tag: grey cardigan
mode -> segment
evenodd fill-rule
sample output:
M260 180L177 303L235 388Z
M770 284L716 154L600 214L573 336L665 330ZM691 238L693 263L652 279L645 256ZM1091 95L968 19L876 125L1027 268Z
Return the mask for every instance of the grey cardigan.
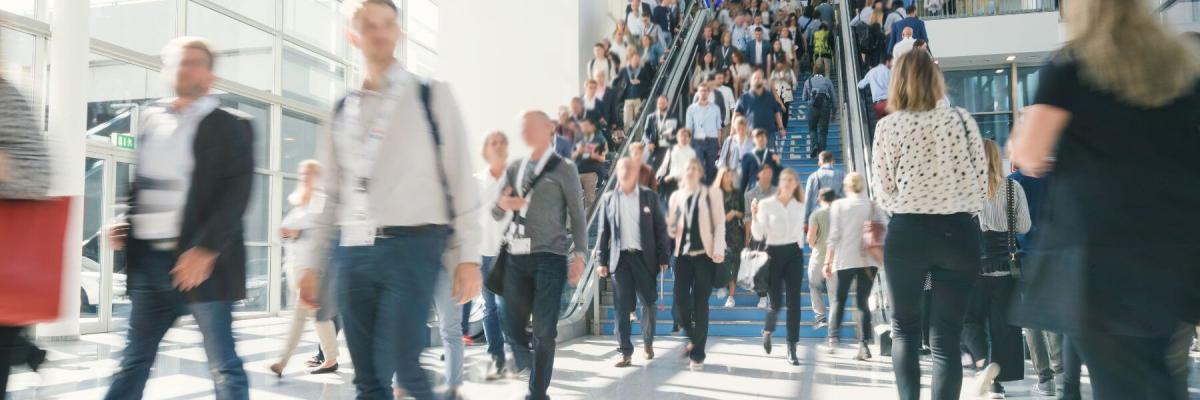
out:
M560 255L567 255L572 252L587 253L586 221L583 206L583 192L576 166L569 160L564 159L552 152L547 152L547 156L560 158L559 163L551 170L543 171L545 175L533 188L532 193L526 193L529 197L528 211L525 216L526 236L531 238L531 253L550 253ZM514 161L508 166L503 188L512 188L515 194L522 160ZM505 217L505 212L497 206L493 208L492 215L498 221ZM534 168L536 162L530 161L528 168Z
M4 159L4 168L7 176L0 177L0 199L37 199L46 196L51 181L51 169L46 144L29 105L14 85L0 77L0 158Z

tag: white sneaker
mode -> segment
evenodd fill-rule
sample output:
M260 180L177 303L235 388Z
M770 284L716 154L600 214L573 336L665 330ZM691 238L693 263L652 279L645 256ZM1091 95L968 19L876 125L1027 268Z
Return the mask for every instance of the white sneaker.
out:
M734 296L730 295L731 296L727 296L725 302L724 306L727 308L732 308L736 306L735 300Z
M982 398L990 395L993 382L1000 372L1000 366L995 363L989 363L985 368L976 374L975 379L976 397Z
M726 297L730 294L726 288L721 288L717 290L716 296L719 298Z
M757 305L758 308L763 309L768 309L768 301L767 297L760 297L760 299Z
M693 371L699 371L703 370L704 365L703 362L691 361L689 365L689 369Z

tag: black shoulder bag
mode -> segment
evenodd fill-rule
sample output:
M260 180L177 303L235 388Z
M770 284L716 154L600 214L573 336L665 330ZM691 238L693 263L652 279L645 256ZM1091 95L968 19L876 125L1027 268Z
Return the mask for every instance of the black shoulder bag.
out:
M1008 265L1009 270L1013 278L1019 282L1021 279L1021 264L1018 252L1018 248L1015 229L1016 223L1016 207L1013 180L1009 179L1006 182L1007 199L1006 204L1007 229Z
M488 276L485 277L484 285L486 289L497 295L504 297L503 292L507 263L510 254L508 242L504 242L501 246L500 250L494 261ZM551 157L547 162L543 170L534 177L530 183L529 187L521 197L526 200L540 180L549 172L553 171L560 162L561 158L551 152L546 155ZM514 211L514 216L512 221L506 226L505 231L509 230L519 217L519 213ZM518 184L523 177L513 177L514 181Z

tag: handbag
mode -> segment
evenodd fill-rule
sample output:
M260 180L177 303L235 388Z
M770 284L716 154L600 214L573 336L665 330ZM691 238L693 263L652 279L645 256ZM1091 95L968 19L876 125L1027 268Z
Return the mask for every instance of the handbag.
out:
M881 264L884 262L884 241L886 233L886 227L881 223L874 219L877 214L874 201L868 200L871 204L871 211L867 221L863 225L863 250L873 259Z
M24 326L57 319L59 315L62 288L67 221L70 213L72 199L67 197L42 200L0 200L0 248L0 307L0 326ZM77 249L69 257L80 257Z
M503 291L508 259L511 255L509 249L509 245L506 240L501 246L498 254L489 273L485 278L484 285L486 289L497 295L503 297ZM533 178L530 183L522 198L527 199L535 186L547 173L552 171L560 162L560 158L552 153L549 153L550 157L542 171ZM516 221L517 217L515 214L513 220L506 226L505 231L508 231Z
M751 241L749 245L740 253L740 266L737 278L737 286L760 293L765 292L766 284L766 265L769 257L765 249L765 242L757 241Z
M1021 279L1021 263L1018 251L1015 228L1016 222L1016 207L1013 180L1006 180L1006 197L1007 239L1008 254L1009 258L1007 262L1011 276L1018 281Z

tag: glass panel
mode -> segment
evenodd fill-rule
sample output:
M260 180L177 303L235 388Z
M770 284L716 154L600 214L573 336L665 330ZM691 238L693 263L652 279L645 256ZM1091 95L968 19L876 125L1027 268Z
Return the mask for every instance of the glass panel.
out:
M176 36L177 4L176 0L90 0L91 7L90 20L91 36L129 49L147 55L158 57L165 44L172 38Z
M982 136L987 139L991 139L997 142L1003 150L1012 128L1013 120L1013 116L1009 113L1003 114L995 114L973 115L980 129Z
M415 74L427 77L433 76L436 71L437 61L437 54L419 44L411 43L407 47L408 54L407 59L408 69Z
M87 138L109 142L114 134L133 134L133 123L141 108L159 98L168 96L169 92L159 73L123 62L96 55L93 55L89 65L89 84L87 115Z
M275 0L209 0L210 2L221 6L225 8L273 27L275 26Z
M113 252L112 298L112 321L109 328L115 329L125 326L131 310L131 304L126 289L126 272L127 268L124 250ZM134 177L134 165L127 163L117 162L115 173L114 202L114 217L119 218L124 216L127 211L131 187Z
M292 267L285 263L281 269L280 280L280 287L282 288L280 293L281 305L281 309L287 309L293 305L292 299L293 295L291 286L292 284L288 278L290 273L287 269ZM286 213L292 207L287 198L295 189L299 181L291 178L283 178L283 194L280 199L281 209ZM285 261L288 256L286 253L289 249L283 248Z
M1033 103L1038 87L1039 81L1040 66L1033 66L1029 67L1018 67L1018 109L1021 109Z
M82 253L80 283L80 308L81 322L85 323L97 321L99 309L102 303L102 274L101 241L103 240L102 227L104 223L103 212L104 176L105 160L87 157L84 168L85 180L84 207L82 237Z
M291 99L322 108L331 108L334 101L345 92L345 67L328 59L296 47L288 45L284 47L282 79L283 96Z
M255 174L250 198L244 218L245 240L249 242L266 242L268 238L269 216L269 189L269 176L265 175Z
M409 41L420 43L431 49L436 50L438 27L438 6L429 0L409 0L407 3L406 16L407 22L405 25Z
M344 23L339 11L339 2L334 0L289 0L283 2L283 31L288 34L335 54L344 55L346 48L344 32Z
M234 312L265 312L268 306L269 284L269 248L265 246L247 246L247 279L246 283L247 289L247 299L234 304Z
M35 74L34 60L36 40L33 35L6 28L0 28L0 76L18 88L30 103L30 108L35 108L32 101L34 92Z
M306 115L286 110L283 112L281 133L282 137L282 160L280 168L285 172L295 172L300 162L309 159L315 158L316 140L322 123L316 118Z
M36 0L4 0L0 2L0 10L7 11L22 16L36 19L35 10L36 12Z
M273 39L270 34L235 20L203 6L189 2L187 17L187 34L204 37L211 41L217 54L217 60L215 66L217 76L269 92L273 86L273 60Z
M254 132L254 146L255 166L264 169L270 168L269 149L268 143L270 136L270 105L252 100L238 95L227 93L215 93L220 100L221 106L235 109L248 114L252 117L251 122Z
M1011 89L1009 69L1004 67L999 69L960 71L948 71L944 73L946 81L948 94L953 105L965 108L971 112L1011 111Z

